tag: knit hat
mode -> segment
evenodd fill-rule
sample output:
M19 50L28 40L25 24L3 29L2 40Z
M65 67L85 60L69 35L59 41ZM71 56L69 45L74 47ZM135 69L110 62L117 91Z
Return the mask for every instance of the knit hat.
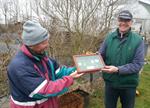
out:
M131 13L127 10L124 10L120 12L118 18L128 20L132 20L133 17Z
M41 24L35 21L34 21L29 20L25 22L23 26L23 30L22 37L23 43L28 46L36 45L37 44L43 41L44 41L49 38L48 31L40 25Z

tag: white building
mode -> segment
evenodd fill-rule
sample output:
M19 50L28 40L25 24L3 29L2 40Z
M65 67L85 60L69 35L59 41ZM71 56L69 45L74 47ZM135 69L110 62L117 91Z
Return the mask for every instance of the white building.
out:
M150 56L150 44L147 43L148 42L150 43L150 0L124 0L120 3L119 4L119 5L117 9L117 12L120 12L122 10L129 10L133 15L133 23L132 30L136 31L137 32L142 34L145 38L146 42L145 40L145 45L146 51L148 56ZM115 28L117 27L116 23L116 19L115 19L112 25L114 26L111 28ZM142 28L140 33L140 26ZM115 18L117 18L116 16ZM148 51L147 49L148 47Z
M150 14L150 0L139 0L139 3L143 5L147 10Z
M150 26L149 28L150 22L150 0L128 0L126 4L123 6L122 5L122 10L123 10L125 9L130 11L133 15L134 20L133 21L133 29L136 31L140 31L140 27L142 26L142 32L150 32Z

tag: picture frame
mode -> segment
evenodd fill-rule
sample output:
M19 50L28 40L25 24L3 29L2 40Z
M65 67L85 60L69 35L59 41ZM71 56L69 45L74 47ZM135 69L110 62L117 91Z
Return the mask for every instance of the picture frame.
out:
M101 70L101 67L102 69L105 65L105 64L101 55L99 54L90 54L86 55L87 54L83 55L74 55L73 58L76 68L77 68L77 72L79 73L83 73L96 72Z

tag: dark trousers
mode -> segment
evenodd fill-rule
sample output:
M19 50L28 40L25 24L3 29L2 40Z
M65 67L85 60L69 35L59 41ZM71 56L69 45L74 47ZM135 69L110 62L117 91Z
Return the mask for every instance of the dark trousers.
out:
M105 108L117 108L117 102L119 97L120 97L120 101L122 106L122 108L134 108L135 101L136 89L137 88L115 88L108 85L105 85Z

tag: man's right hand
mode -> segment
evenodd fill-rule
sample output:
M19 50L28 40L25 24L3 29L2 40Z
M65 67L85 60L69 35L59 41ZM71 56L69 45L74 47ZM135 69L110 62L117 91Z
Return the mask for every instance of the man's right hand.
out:
M118 72L118 67L114 66L103 66L105 67L101 69L103 72L112 73Z
M76 71L72 73L68 76L71 76L73 78L78 78L84 74L85 73L79 73Z

